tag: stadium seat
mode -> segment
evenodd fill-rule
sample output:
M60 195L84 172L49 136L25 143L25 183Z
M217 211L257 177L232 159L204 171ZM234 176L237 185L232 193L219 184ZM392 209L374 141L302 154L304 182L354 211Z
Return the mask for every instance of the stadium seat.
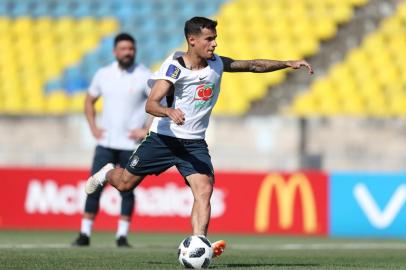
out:
M136 35L138 46L138 52L137 59L148 66L162 61L169 52L182 45L184 41L182 34L176 35L172 34L183 27L183 22L193 14L198 13L203 16L210 16L214 14L225 0L213 0L210 5L203 1L190 2L185 0L164 1L122 0L118 1L114 0L99 1L95 0L70 0L64 1L46 0L42 1L30 0L0 1L0 78L11 78L8 74L12 72L13 78L17 80L15 92L29 94L25 85L35 77L40 81L43 97L33 101L34 97L29 95L14 95L12 99L2 104L0 108L6 108L8 112L13 112L26 105L28 109L23 113L33 113L37 114L42 106L43 113L58 111L49 104L49 100L55 100L61 104L66 113L78 111L81 98L77 91L84 91L87 87L96 70L114 59L111 53L113 35L119 31L126 31ZM69 70L75 66L81 72L72 77ZM11 63L15 65L6 75L1 71L6 67L10 68ZM4 95L5 89L0 83L0 97ZM180 13L175 17L171 15L175 12ZM64 102L65 99L72 99L71 102ZM65 91L65 97L59 92ZM162 25L162 21L168 22ZM58 113L62 113L61 108Z
M32 102L18 96L21 104L30 104L30 111L36 114L42 105L44 112L56 110L49 103L48 94L64 106L65 113L79 109L72 104L78 103L77 91L83 91L89 83L96 69L114 59L110 52L113 35L119 31L128 31L136 36L138 48L137 60L151 67L161 62L171 52L185 44L181 31L184 21L194 14L216 18L219 22L218 30L219 38L218 53L238 58L272 58L281 59L302 58L316 54L321 41L333 37L336 33L338 25L349 21L353 15L353 7L366 4L367 0L328 0L320 1L308 0L291 2L285 0L263 1L239 0L216 0L212 2L179 0L168 1L158 0L149 1L137 0L81 0L57 1L53 0L35 1L17 1L0 1L0 51L0 69L16 59L16 71L25 70L15 79L23 80L37 76L42 86L44 98ZM251 101L263 98L269 87L283 82L288 71L284 70L268 75L241 75L237 81L235 75L224 79L223 86L225 92L232 91L220 96L219 107L223 114L240 115L248 110ZM380 75L381 80L391 79L402 72L396 69ZM73 66L79 70L81 74L68 79L64 76ZM237 94L235 104L222 100ZM402 40L390 45L395 49L402 48ZM18 108L18 102L8 102L8 108ZM397 27L395 23L389 23L388 30ZM10 57L1 52L5 50L16 57ZM26 71L22 66L31 66L33 71ZM65 90L64 96L55 94ZM22 48L30 53L19 53ZM4 90L0 85L0 97ZM177 16L171 16L176 12Z
M71 17L63 16L59 18L43 17L37 19L29 16L21 16L15 19L5 18L0 18L0 77L7 82L0 84L0 96L6 96L1 108L2 113L17 114L20 109L20 113L37 114L45 113L50 110L54 112L58 111L54 105L49 105L46 95L64 87L67 94L85 90L88 84L79 72L63 80L57 78L63 74L65 70L78 64L84 55L96 49L101 39L110 35L117 30L118 24L111 18L96 20L89 17L77 20ZM65 105L64 98L70 97L53 94L50 100L54 100L64 108L64 113L69 112L69 106ZM100 31L94 31L101 23ZM15 89L8 94L9 89ZM11 81L16 83L8 83Z
M298 59L314 55L318 52L320 42L336 36L338 26L349 21L354 15L354 7L366 4L367 1L340 1L336 0L316 1L307 0L294 2L281 0L267 1L236 0L228 2L222 6L216 18L219 22L218 31L218 54L223 55L229 55L240 59L259 58L284 59ZM263 98L266 94L268 88L280 83L284 80L288 70L282 70L271 75L253 76L237 75L242 79L242 83L237 88L228 86L233 81L225 76L222 84L223 92L230 91L245 93L241 88L249 86L252 90L245 97L246 106L238 106L240 111L232 111L232 106L215 108L214 113L236 115L243 113L240 108L248 109L251 101ZM301 111L308 111L307 107L318 100L309 98L299 102ZM219 104L227 104L226 95L220 95ZM351 104L350 109L355 111ZM334 104L341 104L339 101ZM334 108L333 112L338 111Z
M68 111L69 101L69 99L64 90L58 90L58 91L54 91L47 95L46 102L46 108L47 112L53 115L57 115L64 114Z
M318 104L308 111L303 109L303 100L310 99L316 92L318 85L325 82L325 93L318 91L321 102L328 102L332 97L326 93L333 91L340 93L345 100L337 110L336 115L352 115L382 117L405 116L406 94L406 68L403 63L406 59L406 45L405 30L406 2L401 2L395 14L384 19L377 30L367 35L360 46L349 51L344 61L332 67L326 77L315 81L308 92L296 97L290 109L294 114L305 115L310 113L314 115L328 115ZM361 4L364 2L352 1L353 4ZM361 68L359 63L366 63Z

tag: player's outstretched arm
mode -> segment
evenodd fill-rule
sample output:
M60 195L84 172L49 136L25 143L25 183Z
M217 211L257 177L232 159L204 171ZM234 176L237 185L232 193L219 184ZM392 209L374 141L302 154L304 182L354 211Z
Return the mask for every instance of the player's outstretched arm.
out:
M223 62L225 72L248 72L261 73L270 72L282 69L289 68L298 69L305 66L308 70L309 74L313 74L313 70L311 66L307 61L303 60L295 60L283 61L264 59L242 60L235 60L231 58L222 56L221 58Z
M146 112L154 116L161 117L169 117L178 125L184 124L185 116L183 112L179 109L175 109L166 107L161 105L161 100L168 95L172 94L173 90L173 84L166 80L157 80L152 87L151 92L147 100L145 107Z

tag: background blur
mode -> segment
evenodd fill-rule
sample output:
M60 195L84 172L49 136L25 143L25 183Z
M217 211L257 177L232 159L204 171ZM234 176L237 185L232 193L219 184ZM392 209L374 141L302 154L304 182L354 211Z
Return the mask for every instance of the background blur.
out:
M222 84L222 91L208 137L216 169L243 170L296 169L306 167L334 170L370 170L403 171L406 164L406 124L403 120L406 110L406 2L394 0L381 1L375 0L264 0L258 1L240 0L228 1L142 0L74 1L0 0L0 164L24 166L64 166L89 167L94 144L82 112L85 92L96 70L112 61L112 42L115 34L125 30L137 38L138 50L137 59L154 70L170 52L184 47L183 27L185 20L195 15L208 16L218 20L218 54L230 56L238 59L267 58L284 60L305 58L315 67L315 74L309 77L304 70L293 72L286 70L268 74L225 74Z
M305 58L313 65L316 74L309 76L305 70L294 71L284 70L267 74L224 74L221 92L208 133L208 141L215 169L221 172L259 172L282 171L293 172L310 169L327 173L341 172L373 175L402 175L375 208L377 214L385 215L385 206L393 202L394 212L406 223L406 178L402 174L406 166L406 1L395 0L193 0L0 0L0 166L7 168L40 168L89 169L95 144L83 115L84 96L90 81L97 69L113 61L112 44L114 36L123 30L136 36L138 49L137 60L154 69L174 50L185 48L183 29L184 21L194 16L207 16L218 20L218 54L240 59L265 58L284 60ZM391 186L383 179L375 188L382 184Z

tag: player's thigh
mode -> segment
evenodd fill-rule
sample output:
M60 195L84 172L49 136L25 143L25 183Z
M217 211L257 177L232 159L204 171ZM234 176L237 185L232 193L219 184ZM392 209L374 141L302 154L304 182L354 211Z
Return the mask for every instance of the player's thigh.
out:
M198 142L190 144L184 145L185 149L184 153L183 153L177 157L177 162L176 166L184 178L189 175L196 174L201 174L209 176L214 182L214 171L213 167L207 146L207 144L203 140Z
M137 187L142 181L145 177L145 175L136 175L130 172L126 169L124 169L121 176L121 181L128 186L130 186L133 188Z
M97 146L96 146L92 164L91 173L92 175L99 171L103 166L109 163L111 163L115 164L116 162L115 154L113 150L99 145Z
M160 136L155 133L151 132L140 145L137 149L132 155L127 164L125 168L129 172L135 175L149 175L153 174L157 175L161 173L171 167L175 165L176 158L173 153L173 149L172 149L164 142Z

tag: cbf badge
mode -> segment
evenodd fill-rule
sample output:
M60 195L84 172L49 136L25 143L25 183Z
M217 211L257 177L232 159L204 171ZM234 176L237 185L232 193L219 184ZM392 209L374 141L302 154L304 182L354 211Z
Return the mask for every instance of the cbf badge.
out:
M181 70L179 68L172 64L170 64L166 73L166 76L170 77L174 79L177 79L179 76L181 72Z
M135 155L132 157L132 160L130 164L130 167L135 168L139 161L139 157Z

